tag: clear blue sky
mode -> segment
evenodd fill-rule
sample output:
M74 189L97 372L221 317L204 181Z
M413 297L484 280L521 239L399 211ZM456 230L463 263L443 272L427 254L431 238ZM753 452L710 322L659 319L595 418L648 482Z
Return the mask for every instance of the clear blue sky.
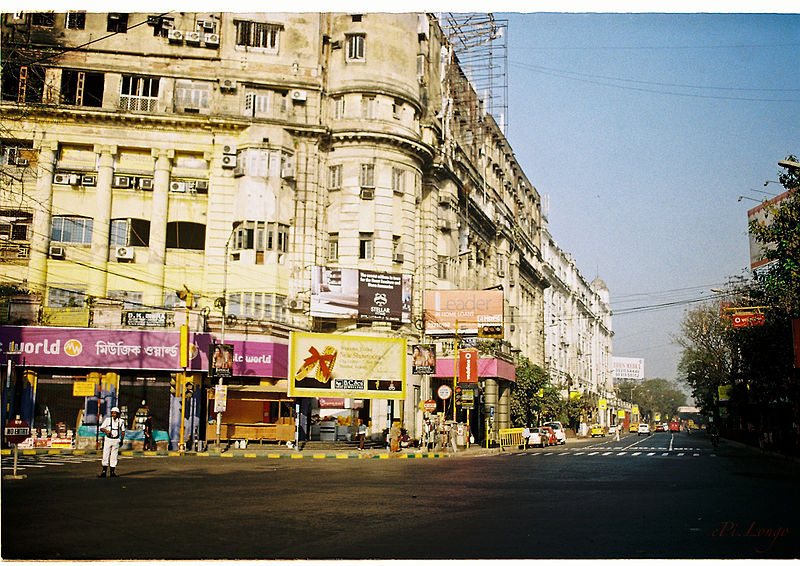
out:
M645 358L645 377L676 377L680 352L672 337L690 304L626 314L626 309L711 296L710 287L721 286L728 277L749 272L746 210L758 204L750 200L737 201L739 194L756 200L766 195L753 190L780 191L779 184L764 185L765 180L777 180L778 162L790 153L800 156L800 16L793 14L660 14L494 13L497 18L508 19L508 137L522 167L541 195L550 195L549 229L561 248L572 254L585 279L603 278L610 289L614 312L614 356Z

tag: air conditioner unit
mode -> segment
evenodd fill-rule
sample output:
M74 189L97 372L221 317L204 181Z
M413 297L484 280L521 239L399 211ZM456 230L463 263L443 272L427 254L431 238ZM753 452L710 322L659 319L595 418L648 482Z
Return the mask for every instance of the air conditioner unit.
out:
M221 162L223 168L236 168L237 162L237 157L238 156L234 155L227 154L222 156L222 164Z
M184 32L181 30L169 29L167 37L170 42L182 42L184 39Z
M295 89L290 91L290 98L294 101L305 102L307 98L307 92L302 90Z
M162 18L160 24L162 30L170 30L174 28L174 20L170 18Z
M152 191L153 189L154 180L151 178L139 178L137 186L140 190L145 190Z
M452 224L450 220L447 220L443 219L439 221L439 228L442 230L448 231L452 230Z
M193 31L188 31L184 33L184 38L186 43L193 44L199 44L202 39L203 35L201 32Z
M360 194L360 198L363 200L373 200L374 198L374 188L361 188Z
M236 149L234 146L228 145L223 145L223 154L228 155L235 155L236 153Z
M29 163L27 159L23 158L16 158L14 162L14 164L18 167L24 167L28 166Z
M81 184L84 186L92 186L90 187L96 186L97 182L97 176L93 174L91 175L83 175L81 180Z
M186 192L187 186L186 182L178 181L172 181L169 188L170 192Z
M404 261L404 254L400 253L397 253L393 254L393 262L398 263L403 263Z
M206 194L208 193L208 187L209 185L207 180L199 180L195 182L195 190L197 193Z
M288 301L288 306L290 310L302 310L303 308L303 303L302 299L297 298L293 298Z
M218 46L220 42L219 34L213 33L209 33L204 36L204 42L206 46Z
M53 184L66 185L70 184L70 174L56 173L53 178Z
M121 176L115 175L113 178L112 186L118 188L129 188L131 185L131 178L126 176Z
M115 250L115 258L118 260L134 260L134 248L130 246L118 246Z
M294 162L290 161L286 161L282 166L281 171L281 177L287 179L295 179L295 166Z
M220 90L227 90L231 91L237 89L237 84L236 80L227 78L220 78L219 80Z
M49 256L54 259L63 259L65 256L65 251L63 246L57 246L51 245L49 248Z

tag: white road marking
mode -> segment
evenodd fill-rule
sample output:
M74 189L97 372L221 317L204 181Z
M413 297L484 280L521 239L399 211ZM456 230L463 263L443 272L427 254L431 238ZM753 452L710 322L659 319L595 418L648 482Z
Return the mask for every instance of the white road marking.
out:
M648 456L652 456L655 455L655 452L650 452L646 455Z
M627 454L627 452L623 452L625 451L618 453L617 456L622 456Z

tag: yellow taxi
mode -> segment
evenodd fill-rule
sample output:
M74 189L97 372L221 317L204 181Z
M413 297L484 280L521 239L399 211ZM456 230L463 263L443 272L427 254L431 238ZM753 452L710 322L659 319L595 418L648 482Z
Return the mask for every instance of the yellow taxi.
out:
M630 425L629 432L632 433L637 433L638 435L638 429L639 423L637 422L631 422Z
M604 429L601 425L597 424L593 424L591 425L591 429L590 431L591 437L600 436L604 437L605 433Z

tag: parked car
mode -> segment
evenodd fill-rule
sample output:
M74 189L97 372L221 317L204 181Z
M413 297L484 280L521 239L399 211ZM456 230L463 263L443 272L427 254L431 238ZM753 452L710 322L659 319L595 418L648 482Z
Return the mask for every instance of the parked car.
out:
M647 423L639 423L637 431L637 435L647 434L649 436L651 433L649 426Z
M538 446L543 449L546 446L550 444L546 437L546 433L539 428L531 428L529 431L529 435L527 439L527 446Z
M558 444L558 440L556 436L555 432L551 427L547 426L541 426L539 428L546 439L549 445L554 445Z
M638 422L632 422L630 425L629 432L632 433L637 433L639 424Z
M605 432L603 428L598 424L593 424L592 423L590 433L592 438L593 437L598 436L603 437L605 436Z
M547 426L553 429L559 444L566 444L566 433L564 427L560 421L551 421L543 424L543 426Z

